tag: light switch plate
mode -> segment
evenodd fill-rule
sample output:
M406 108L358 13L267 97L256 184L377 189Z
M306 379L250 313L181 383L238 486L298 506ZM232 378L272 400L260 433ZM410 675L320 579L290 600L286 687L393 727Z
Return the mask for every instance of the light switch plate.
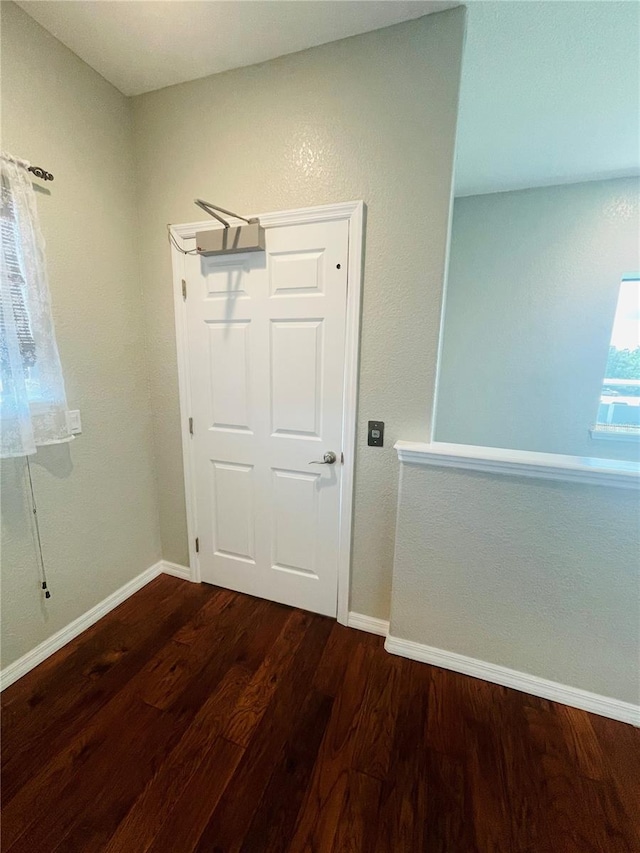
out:
M381 447L384 445L384 422L380 421L368 421L368 446Z
M79 410L68 410L66 414L67 418L67 424L69 432L73 435L81 434L82 429L81 419Z

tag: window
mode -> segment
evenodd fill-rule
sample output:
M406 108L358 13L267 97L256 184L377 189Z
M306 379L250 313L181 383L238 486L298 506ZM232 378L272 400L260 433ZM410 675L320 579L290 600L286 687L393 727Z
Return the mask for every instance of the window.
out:
M593 432L598 437L627 438L640 438L640 275L625 277L621 283L601 395L596 422Z
M43 240L39 226L35 195L27 169L28 164L4 153L0 157L1 168L0 201L1 274L0 281L0 457L21 456L35 453L37 446L70 441L66 418L66 395L51 313Z

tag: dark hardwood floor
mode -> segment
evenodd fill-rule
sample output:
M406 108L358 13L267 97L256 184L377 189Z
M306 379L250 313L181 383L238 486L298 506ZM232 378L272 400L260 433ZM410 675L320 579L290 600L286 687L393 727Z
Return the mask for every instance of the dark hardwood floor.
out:
M467 677L386 654L382 639L337 625L332 620L226 591L162 576L3 693L2 853L98 853L217 853L223 851L410 853L611 853L640 851L640 730Z

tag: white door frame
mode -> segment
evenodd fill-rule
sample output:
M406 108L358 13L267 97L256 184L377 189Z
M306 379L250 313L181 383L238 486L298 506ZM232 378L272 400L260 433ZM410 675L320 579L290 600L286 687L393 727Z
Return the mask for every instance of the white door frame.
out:
M258 215L264 228L332 221L347 220L349 227L343 422L342 428L344 460L340 499L337 620L346 626L348 619L350 582L354 475L356 442L356 428L362 276L363 218L364 205L362 200ZM202 221L168 226L172 240L171 248L177 356L187 527L189 540L190 574L192 582L202 582L196 544L196 500L192 438L189 429L189 419L191 415L191 396L186 308L183 296L183 281L185 277L185 251L195 249L195 235L197 231L219 227L213 219ZM240 220L229 217L230 224L241 224Z

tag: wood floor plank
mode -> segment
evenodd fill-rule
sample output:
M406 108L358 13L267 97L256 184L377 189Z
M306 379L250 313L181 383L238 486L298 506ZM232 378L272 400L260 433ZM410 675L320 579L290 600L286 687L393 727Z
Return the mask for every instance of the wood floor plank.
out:
M236 634L238 624L249 617L248 602L230 594L226 591L220 591L211 598L186 625L176 633L156 657L139 692L140 698L148 704L162 710L169 708L183 691L219 651L222 639Z
M610 774L609 768L594 730L589 715L577 709L561 705L556 705L556 715L566 743L575 764L581 774L589 779L601 781Z
M313 690L295 715L291 732L279 756L273 760L275 766L242 845L242 853L252 853L258 849L263 853L278 853L286 848L295 824L305 791L307 787L330 714L333 702L332 698Z
M204 704L191 724L166 760L160 765L155 774L119 825L106 847L106 853L128 853L134 849L137 853L146 853L174 809L178 807L186 788L198 770L203 756L217 743L228 716L249 681L250 673L243 666L235 666L229 670L218 687ZM239 759L241 751L229 751ZM224 744L217 744L218 752L225 749ZM197 788L192 795L197 798L201 795Z
M546 832L546 812L544 803L545 779L538 744L532 739L528 728L527 709L531 706L541 708L546 704L544 700L539 700L514 691L504 689L499 692L491 692L492 685L480 681L473 690L476 698L473 713L474 719L482 719L487 726L500 732L499 749L504 768L505 782L508 789L510 826L509 833L514 845L526 850L542 843Z
M34 720L39 719L41 729L58 725L60 716L78 700L78 695L89 683L97 681L145 638L157 632L158 620L167 618L189 599L197 599L203 604L207 597L194 585L188 590L180 586L167 588L158 577L150 584L149 597L145 596L139 614L132 610L131 602L139 597L137 593L109 614L109 618L100 620L87 630L2 693L2 730L9 740L7 749L3 751L3 766L12 758L14 750L22 751L21 729L30 730ZM155 613L157 618L148 618Z
M349 774L345 801L338 825L333 848L334 853L361 853L375 850L377 838L376 833L377 820L381 794L382 782L378 779L352 769Z
M422 849L426 811L426 782L421 771L427 746L427 717L429 694L431 683L429 671L409 660L401 660L398 707L390 765L386 780L382 783L377 828L375 853L384 853L393 849L401 853Z
M254 672L258 669L266 655L281 632L292 609L277 603L243 596L239 598L249 598L253 603L253 610L250 621L240 626L240 644L238 648L238 663L242 663Z
M381 655L371 670L367 683L354 745L353 767L362 773L384 781L387 777L395 731L396 719L400 694L399 683L402 664L402 658L390 655Z
M0 699L2 710L2 727L4 735L13 736L13 722L21 720L24 714L52 698L57 699L60 693L50 688L62 685L65 690L68 682L76 680L78 671L89 662L93 665L95 656L111 641L107 639L116 626L143 621L145 610L152 611L171 596L181 593L181 585L179 579L171 578L174 583L166 584L166 576L159 576L145 586L142 598L144 604L141 609L138 605L141 599L137 594L125 600L109 614L109 618L101 619L21 678L2 692ZM42 710L49 716L52 712L52 707L46 704Z
M64 682L59 686L53 681L50 688L52 698L24 715L24 723L19 733L7 734L3 741L3 754L6 760L2 770L2 804L6 804L22 786L35 776L44 764L73 739L99 710L105 706L126 683L145 667L155 651L169 639L173 633L199 610L206 600L201 591L182 588L155 612L145 607L147 619L136 623L133 627L123 625L121 634L115 638L109 634L109 641L96 657L96 667L88 666L77 672L73 684L65 688ZM114 655L115 650L117 659L112 667L104 668L100 663Z
M640 741L639 730L631 725L627 725L602 717L590 714L589 719L598 739L617 792L620 799L624 804L626 813L631 814L637 813L640 800Z
M469 677L386 654L382 638L349 629L326 618L217 588L166 577L158 578L3 694L3 777L2 850L8 853L407 853L638 853L640 848L640 730Z
M133 692L149 705L149 698L157 699L153 706L168 713L173 722L172 735L173 741L181 730L190 725L199 706L193 703L194 684L205 684L215 690L228 674L228 667L245 668L252 655L246 653L253 645L246 640L249 635L255 637L252 627L260 622L270 603L234 594L230 600L225 590L223 596L212 596L210 607L203 608L162 650L132 687ZM118 792L119 809L130 806L143 788L139 785ZM263 641L268 634L267 646L260 646L262 657L271 644L273 631L260 633ZM198 637L195 649L190 649L191 642L178 642L177 638L193 637L196 632ZM101 819L102 826L109 830L112 815L105 814ZM203 621L204 609L209 610L209 618ZM168 741L162 748L162 756L166 756ZM148 775L140 778L146 783L150 780ZM164 675L159 686L158 672ZM226 749L219 744L217 750ZM232 750L232 755L241 755Z
M29 853L57 850L69 833L81 827L81 834L86 840L86 849L91 849L92 822L103 813L102 809L106 799L111 810L114 797L118 797L122 791L139 782L139 774L145 772L159 742L165 742L171 737L172 721L161 712L138 701L131 710L133 715L126 726L118 724L119 738L107 737L95 747L87 761L82 764L82 772L73 775L59 793L64 804L64 809L60 809L51 797L44 800L40 798L35 807L38 818L9 846L5 848L5 853ZM149 736L140 738L143 731ZM136 761L130 761L133 754Z
M179 579L160 576L143 589L123 602L105 618L101 619L4 691L1 696L3 733L11 737L11 747L16 741L15 726L25 725L25 715L37 709L43 723L56 724L58 711L57 704L62 702L66 706L74 698L72 693L79 681L79 674L94 679L110 668L109 654L127 652L130 645L157 631L158 621L166 618L187 600L197 600L202 604L209 598L196 584L187 590ZM167 586L165 578L172 582ZM155 619L149 618L154 613Z
M212 849L229 853L240 850L246 830L256 811L273 771L276 758L284 745L292 726L300 699L310 687L314 673L331 629L331 622L327 618L314 616L299 647L292 665L281 680L268 713L264 715L227 788L204 831L196 849L197 853L211 853Z
M480 849L492 844L499 850L524 849L542 843L546 826L541 799L542 783L539 749L530 736L526 715L527 703L523 694L476 679L463 677L456 685L457 701L464 717L467 766L476 843Z
M231 612L234 617L223 625L219 625L220 631L212 645L207 648L204 664L185 685L182 691L173 701L170 710L190 715L198 710L216 687L231 666L242 666L253 675L279 635L291 609L247 596L236 595L237 605Z
M424 770L420 777L420 784L425 785L425 803L424 818L415 826L416 849L427 850L431 853L450 853L453 849L473 853L477 850L472 827L472 813L465 764L458 756L449 756L434 750L426 750L423 756Z
M197 647L210 642L210 635L212 627L219 620L213 618L227 611L249 603L230 590L218 587L207 587L207 601L204 607L191 619L182 626L173 637L174 641L190 647Z
M457 754L463 758L466 753L466 745L467 721L465 715L466 702L463 698L464 682L467 677L457 673L433 667L428 669L429 685L429 694L427 724L427 745L431 748L449 755Z
M303 611L293 611L287 620L281 633L246 688L230 715L223 733L224 737L242 747L246 747L270 703L280 680L294 660L295 654L310 624L311 616Z
M602 783L584 778L572 772L563 761L556 756L548 756L543 761L547 779L545 808L546 814L545 834L533 849L548 853L559 850L566 850L570 853L636 853L640 847L640 835L629 825L628 818L621 812L619 803L612 789Z
M202 759L171 814L149 849L149 853L191 853L196 847L211 814L215 809L224 793L244 754L244 749L222 737L218 737L212 748L203 754Z
M332 711L319 752L315 768L300 813L294 834L288 850L292 853L314 850L332 850L345 800L355 744L355 738L364 696L363 686L367 680L373 660L372 651L363 644L358 644L347 666L343 682L334 701Z
M129 677L118 692L106 696L107 701L93 714L74 736L63 740L64 746L47 761L42 761L34 770L33 774L2 810L9 829L7 833L12 840L16 833L23 832L36 818L42 791L56 790L64 796L66 792L72 792L79 775L90 776L91 763L113 736L117 736L125 719L128 726L136 730L140 716L139 707L147 686L153 683L158 660L165 660L167 643L171 640L165 636L165 630L175 626L172 618L155 635L153 647L156 655L150 657L150 649L146 650L148 655L144 666L136 672L129 672ZM188 615L197 616L198 610L191 612L179 607L175 615L180 621L181 626L188 623ZM178 734L176 726L182 716L185 727L189 722L189 715L174 714L171 736Z
M511 802L507 767L502 746L503 732L484 719L469 715L466 728L465 740L468 751L467 767L472 795L473 814L472 818L475 829L475 839L477 847L482 850L494 850L498 853L508 853L515 848L515 842L511 817Z
M553 703L529 703L526 709L530 737L537 747L540 765L545 782L540 804L545 816L543 850L550 850L573 839L568 849L573 850L581 846L584 853L593 853L602 849L612 853L628 853L640 849L640 822L638 809L633 815L626 811L615 786L606 776L607 766L603 767L602 773L595 773L589 764L590 775L603 776L602 781L589 778L583 773L575 747L576 735L567 742L565 710Z
M362 634L336 622L333 627L319 663L313 682L313 687L320 692L330 696L335 697L342 684L346 667L356 646L360 643Z

